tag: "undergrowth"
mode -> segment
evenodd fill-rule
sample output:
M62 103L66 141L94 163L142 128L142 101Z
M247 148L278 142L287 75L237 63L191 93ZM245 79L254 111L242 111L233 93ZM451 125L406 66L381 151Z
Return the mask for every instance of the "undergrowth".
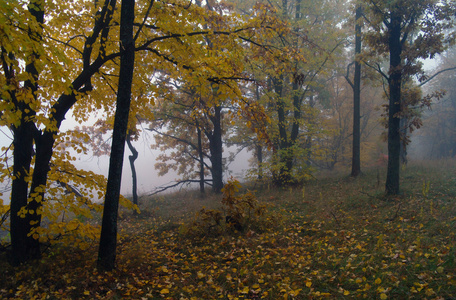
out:
M454 163L446 162L443 169L430 165L409 166L402 171L402 195L388 198L383 195L384 173L372 170L355 179L344 176L320 178L290 189L277 189L267 185L250 186L251 193L240 191L220 196L211 195L203 199L193 194L177 194L141 199L142 213L137 217L132 213L124 212L120 222L118 266L114 272L100 273L95 268L96 246L83 251L61 246L52 248L39 262L13 269L2 260L0 267L5 271L0 274L0 298L23 299L246 299L353 299L451 299L456 293L455 231L456 227L456 176ZM217 222L210 219L193 234L186 230L198 223L194 215L204 216L206 211L213 211L220 224L212 227ZM236 217L237 212L241 217L237 219L243 230L234 230L227 225L227 216ZM253 219L255 207L264 210ZM229 197L231 205L221 203ZM252 203L243 207L243 200Z

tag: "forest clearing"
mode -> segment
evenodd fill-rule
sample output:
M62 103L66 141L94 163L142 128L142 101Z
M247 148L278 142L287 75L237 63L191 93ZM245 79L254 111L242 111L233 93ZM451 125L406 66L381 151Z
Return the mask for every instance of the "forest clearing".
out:
M423 164L413 164L402 169L403 193L398 196L384 197L384 170L371 169L355 179L344 175L319 177L299 186L283 189L258 184L250 187L259 203L267 205L267 211L257 219L245 220L241 232L227 228L219 232L211 231L201 232L190 229L196 213L204 206L206 210L219 208L222 195L210 195L203 199L195 192L189 191L140 199L141 214L137 215L127 210L121 211L117 266L112 272L101 272L96 269L97 242L93 241L84 251L67 245L54 245L48 249L40 260L14 269L1 258L0 298L21 299L316 299L324 298L333 299L448 299L456 294L455 232L456 226L456 162L448 160Z
M456 219L455 197L456 111L456 1L448 0L84 0L0 0L0 268L0 298L23 299L309 299L321 298L446 299L456 295L454 230ZM168 175L174 177L163 186L157 178ZM162 195L174 188L181 191Z

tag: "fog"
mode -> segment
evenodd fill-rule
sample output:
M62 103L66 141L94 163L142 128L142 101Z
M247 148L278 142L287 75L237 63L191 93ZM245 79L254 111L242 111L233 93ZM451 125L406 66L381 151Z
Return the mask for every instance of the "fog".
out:
M135 162L137 177L137 188L139 196L150 194L155 191L160 187L166 186L180 179L178 174L172 170L163 176L159 176L154 167L158 156L161 152L150 147L154 142L153 135L144 130L138 140L132 142L133 145L140 154ZM77 159L73 163L76 167L82 169L106 176L107 178L109 167L109 156L96 157L90 152L86 154L73 154ZM233 176L242 181L248 168L248 161L250 154L244 150L237 155L235 161L228 164L224 174L224 180L231 176ZM125 150L122 174L121 194L128 197L132 195L132 175L128 156L132 154L125 144ZM7 147L12 143L12 135L7 129L3 128L0 133L0 146ZM80 125L70 117L62 123L61 131L71 130ZM7 191L3 193L2 199L4 204L9 204L10 200L10 193L8 187L9 183L5 183L2 187ZM226 158L232 153L237 152L235 147L225 148L222 156ZM192 186L185 185L164 191L163 193L174 191L183 188L197 188L196 183ZM90 127L90 122L83 124Z
M154 167L157 158L161 151L149 148L154 142L153 135L143 132L138 141L131 142L139 153L139 155L135 163L137 175L138 189L139 196L149 194L153 192L159 187L165 186L180 179L178 174L171 169L165 176L159 176ZM97 157L90 155L81 155L75 163L76 166L100 174L107 176L109 165L109 156ZM229 163L225 171L224 176L225 181L230 176L236 177L239 181L243 179L248 168L248 161L250 154L244 150L237 155L235 161ZM126 145L125 150L122 174L121 194L128 196L132 194L132 175L128 156L132 154ZM236 147L225 147L223 155L226 159L231 152L236 154ZM168 190L166 192L172 191L181 188L180 187ZM195 183L194 188L198 187ZM184 188L189 186L183 185Z

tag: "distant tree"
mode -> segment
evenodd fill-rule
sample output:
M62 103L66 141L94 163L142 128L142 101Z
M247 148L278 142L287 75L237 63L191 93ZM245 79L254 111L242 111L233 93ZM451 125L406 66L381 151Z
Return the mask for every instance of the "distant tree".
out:
M271 121L268 127L268 135L272 144L272 154L267 166L274 182L280 186L291 184L309 175L309 161L312 151L312 142L315 138L314 133L318 131L312 122L318 111L315 104L324 98L324 88L320 85L329 74L334 59L342 48L345 37L341 29L332 25L342 22L343 9L339 6L342 2L330 1L269 1L277 12L277 16L285 22L289 23L290 31L289 35L281 35L277 38L265 38L269 43L289 53L285 60L275 60L269 53L259 51L251 53L251 57L260 57L261 59L254 62L249 70L259 84L260 101L265 108ZM244 4L240 8L245 13L250 12Z
M426 90L445 90L445 96L437 102L432 104L432 109L423 113L423 126L417 133L412 142L420 145L412 150L414 155L422 158L431 159L451 158L456 156L456 83L456 72L454 71L456 63L456 48L453 46L446 52L440 56L439 63L435 70L435 74L448 70L445 76L438 76L426 86Z
M155 133L155 142L152 147L161 150L161 154L158 155L155 167L159 172L159 176L166 174L172 169L181 177L173 186L177 184L184 184L194 182L199 182L201 194L205 192L204 186L208 184L212 186L212 181L219 173L212 173L213 168L210 149L210 141L206 136L212 134L214 126L211 116L214 112L211 108L204 105L208 99L202 99L200 95L196 93L194 89L183 86L178 86L171 94L163 95L167 100L161 98L157 100L157 104L154 110L154 114L155 120L150 123L149 130ZM208 172L212 175L212 179L206 179ZM162 82L162 86L166 86L167 82ZM223 132L220 132L220 140L222 137ZM221 177L217 180L223 180Z
M395 195L399 193L400 189L399 179L401 143L401 135L400 120L403 112L402 107L402 91L404 78L414 75L423 80L422 64L419 59L433 58L437 54L443 52L448 38L445 34L445 30L451 28L454 11L454 3L444 0L440 1L432 0L408 0L390 1L364 0L365 15L368 20L369 29L366 33L366 42L373 51L372 54L377 57L389 59L389 71L384 71L379 63L370 63L384 78L388 84L388 164L386 184L386 194Z
M356 4L355 11L355 57L354 64L355 68L353 82L349 77L349 70L350 64L347 70L346 78L353 90L353 128L352 132L353 136L352 141L352 164L351 177L357 177L361 172L361 142L360 121L361 117L360 113L361 91L361 63L360 58L362 43L362 22L363 10L361 4Z

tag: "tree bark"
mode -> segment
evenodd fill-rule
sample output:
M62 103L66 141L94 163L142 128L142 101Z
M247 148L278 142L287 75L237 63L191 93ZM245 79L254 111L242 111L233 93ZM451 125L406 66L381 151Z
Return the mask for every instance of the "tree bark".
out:
M361 173L360 150L360 142L361 138L360 125L360 111L361 89L361 64L358 57L361 52L362 41L361 40L361 27L360 20L362 17L362 7L358 5L356 9L355 16L355 60L354 81L353 85L354 99L353 126L353 134L352 157L352 166L351 177L357 177Z
M34 127L32 122L28 122L21 120L21 124L13 129L14 135L13 144L14 148L13 169L14 178L12 184L10 211L10 228L12 253L11 260L12 265L16 266L28 260L29 254L26 244L29 227L27 223L27 218L19 216L20 209L27 207L28 193L28 183L27 176L29 176L33 149L33 139L32 135ZM23 115L22 119L27 116Z
M389 103L388 126L388 162L386 184L385 186L387 195L398 195L400 186L399 180L400 178L400 150L401 146L400 129L400 118L399 114L401 109L401 92L402 72L401 53L402 55L401 30L402 17L398 12L399 8L393 8L391 15L391 21L388 28L389 34L390 69L389 83Z
M205 184L204 179L205 181L204 166L204 155L202 145L202 133L197 120L196 122L197 131L198 145L199 165L200 166L199 175L200 179L199 183L200 189L200 194L203 195L205 194Z
M131 99L131 92L134 68L135 47L133 37L133 31L135 0L122 0L121 7L120 42L120 47L121 57L117 100L110 159L110 165L108 175L107 190L105 198L97 266L101 270L109 271L115 268L117 233L117 221L123 160Z
M256 145L256 153L258 165L258 174L257 178L258 180L262 180L263 178L263 148L260 144Z
M126 141L129 148L132 154L129 157L130 166L132 174L132 190L133 204L138 205L137 183L137 174L135 166L135 161L138 157L138 152L131 142L131 138L130 135L127 135Z
M26 178L30 175L30 169L33 152L33 141L36 130L34 122L35 113L25 101L17 101L14 94L13 100L17 108L21 113L20 125L13 127L13 143L14 147L13 170L14 178L12 183L10 225L12 252L12 264L17 265L40 255L39 242L32 236L27 236L30 231L30 215L37 215L36 210L28 207L28 186L29 182ZM39 57L38 53L33 52L29 57L26 67L26 71L32 78L25 81L24 87L28 92L32 94L33 100L37 102L38 82L39 72L35 64ZM36 21L41 26L44 22L44 2L31 0L28 6L28 10L35 19L30 22ZM38 44L42 38L40 31L29 29L28 36ZM18 215L19 211L23 208L27 208L27 213L22 217Z
M406 117L404 117L400 119L400 127L401 139L400 158L400 164L403 165L407 165L408 162L407 157L407 145L406 141L408 125L408 121Z
M285 102L283 98L283 94L284 76L280 74L279 78L273 78L273 82L275 93L277 98L276 102L277 110L278 123L279 135L278 147L279 163L280 165L278 174L275 179L275 183L280 186L287 185L290 181L291 177L290 174L292 166L292 155L290 147L289 139L288 139Z
M219 194L223 187L223 156L222 158L223 150L222 135L221 118L222 118L220 105L216 105L214 109L214 114L211 118L213 125L213 132L208 136L210 147L211 159L211 171L213 183L212 189L214 193Z

